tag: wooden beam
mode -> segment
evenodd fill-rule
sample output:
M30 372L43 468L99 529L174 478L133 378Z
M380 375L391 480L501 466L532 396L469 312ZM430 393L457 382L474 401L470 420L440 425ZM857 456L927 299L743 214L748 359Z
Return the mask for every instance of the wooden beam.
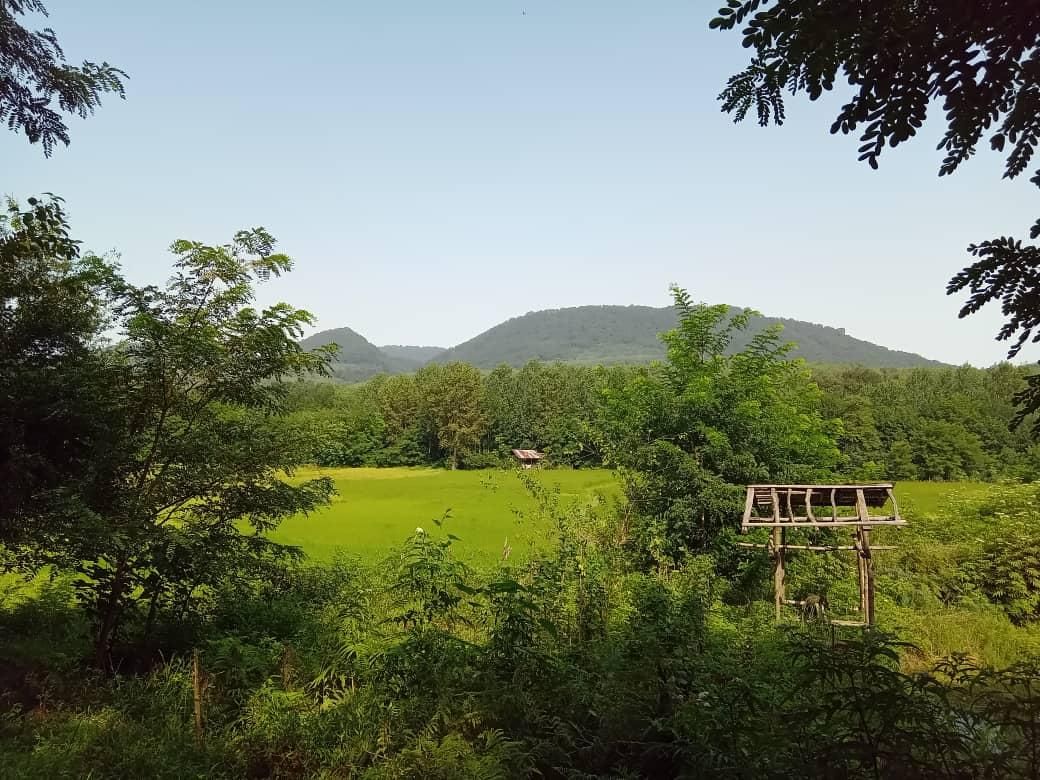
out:
M869 522L870 516L862 488L856 488L856 504L857 516L864 522Z
M784 549L791 550L820 551L856 551L860 548L854 545L798 545L786 544ZM773 549L771 544L752 543L738 542L737 547L760 549ZM871 550L890 550L899 549L896 546L872 546ZM777 526L783 528L787 526Z
M779 504L780 504L778 494L776 488L771 488L770 491L773 521L776 523L780 523Z
M751 517L754 505L754 487L748 487L747 489L744 513L742 522L742 526L746 526L752 518ZM747 533L746 528L742 527L742 533Z
M199 651L196 647L192 655L192 677L194 722L196 743L201 747L204 742L203 698L204 690L204 683Z
M887 495L892 505L892 515L898 518L899 516L898 504L892 486L887 489Z
M866 522L851 517L839 519L835 521L820 520L818 519L814 522L810 522L798 516L793 521L785 520L776 522L754 518L746 524L747 528L780 526L787 527L821 527L825 528L847 526L861 527L886 526L903 526L907 524L906 520L883 517L872 517Z
M858 488L867 489L878 489L893 488L895 483L887 482L888 483L834 484L769 484L763 483L750 486L761 489L776 488L803 490L807 488L815 489L829 489L833 488L844 489L854 489Z
M813 513L811 502L813 492L812 488L806 488L805 497L806 514L809 521L815 521L815 517Z

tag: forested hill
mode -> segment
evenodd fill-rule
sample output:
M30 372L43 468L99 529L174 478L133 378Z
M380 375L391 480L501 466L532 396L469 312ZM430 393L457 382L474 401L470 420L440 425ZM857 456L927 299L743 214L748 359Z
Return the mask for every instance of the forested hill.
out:
M361 381L381 373L404 373L416 370L427 361L428 357L415 357L408 350L421 348L407 348L393 347L381 349L350 328L344 327L320 332L300 341L304 349L311 349L331 343L339 344L339 352L332 365L333 374L338 379L349 382Z
M501 363L519 366L530 360L606 363L643 362L664 357L664 348L657 334L675 327L678 318L673 307L621 306L583 306L534 312L508 320L437 356L436 362L465 361L482 368L491 368ZM783 338L798 343L797 355L816 363L858 364L870 367L907 367L939 364L916 354L893 350L849 336L839 329L796 320L761 317L754 320L748 330L734 338L733 349L743 348L754 333L771 324L780 323L784 326Z
M302 345L308 349L331 342L340 344L340 353L333 365L334 376L347 382L360 381L381 373L407 373L429 362L463 361L488 370L503 363L519 367L531 360L613 364L646 362L665 357L659 334L676 326L676 313L672 307L622 306L585 306L534 312L510 319L451 349L393 345L378 347L348 327L324 331L304 339ZM869 367L908 367L940 364L916 354L893 350L849 336L839 329L796 320L763 317L755 319L749 328L734 339L733 349L744 347L752 335L768 325L780 322L784 327L783 338L798 343L796 354L814 363L857 364Z

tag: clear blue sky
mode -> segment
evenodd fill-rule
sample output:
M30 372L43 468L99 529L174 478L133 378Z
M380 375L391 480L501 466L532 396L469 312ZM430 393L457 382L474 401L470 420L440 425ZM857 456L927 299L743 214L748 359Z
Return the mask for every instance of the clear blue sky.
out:
M991 364L1006 352L993 338L1001 318L996 310L958 322L958 301L943 294L947 278L966 263L966 244L1007 232L1024 238L1038 210L1035 187L1000 181L1000 159L987 151L952 178L937 179L936 124L919 140L887 154L878 173L855 161L856 139L827 134L841 94L819 104L791 102L784 128L733 125L714 98L746 55L736 36L706 30L718 2L557 2L526 0L340 2L49 0L50 20L72 61L108 59L130 73L126 102L110 99L92 120L72 120L72 146L48 159L14 132L0 131L0 191L20 197L48 190L65 196L75 232L94 251L118 250L128 276L139 282L163 280L170 269L166 246L178 237L222 243L241 227L265 225L297 263L294 273L264 289L263 301L284 299L313 311L322 328L348 325L375 342L453 345L511 316L543 308L604 303L666 305L670 281L688 287L697 299L755 307L765 313L845 327L851 335L955 363Z

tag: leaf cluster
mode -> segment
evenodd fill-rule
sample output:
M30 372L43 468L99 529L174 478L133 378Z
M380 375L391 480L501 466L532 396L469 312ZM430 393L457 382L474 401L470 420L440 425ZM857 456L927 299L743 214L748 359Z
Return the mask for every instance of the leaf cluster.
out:
M0 122L5 122L10 130L23 132L31 143L41 143L45 154L49 157L57 143L69 144L70 140L64 114L74 114L84 118L94 113L105 93L113 93L124 99L126 73L107 62L97 63L85 60L79 68L68 64L55 32L50 27L35 31L23 26L18 17L33 13L47 16L47 10L42 0L0 0Z

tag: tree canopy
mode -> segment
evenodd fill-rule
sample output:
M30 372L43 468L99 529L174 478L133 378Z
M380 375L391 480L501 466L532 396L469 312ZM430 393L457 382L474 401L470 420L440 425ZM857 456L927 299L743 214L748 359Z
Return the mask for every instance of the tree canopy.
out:
M166 285L137 287L120 278L118 269L97 258L79 259L78 246L70 237L59 202L32 202L27 212L10 205L9 227L0 235L0 262L4 271L0 291L0 471L0 540L9 559L29 571L47 563L78 572L77 588L82 602L95 617L95 649L98 665L106 668L112 643L126 616L146 604L145 634L161 610L190 611L200 592L231 570L254 569L270 558L291 554L263 536L284 518L326 503L333 487L328 480L286 481L303 452L280 422L287 386L282 379L325 372L333 347L304 351L297 340L311 315L281 302L258 311L253 305L256 284L291 269L291 259L274 251L275 240L262 228L239 232L229 244L216 246L182 240L174 243L175 273ZM101 339L103 328L115 333L114 344Z
M30 199L25 209L10 200L6 214L0 217L0 543L12 543L23 535L25 513L31 509L38 512L85 472L97 442L107 438L113 410L97 387L103 383L107 357L93 346L108 317L104 306L113 270L99 258L81 257L78 243L69 236L61 199Z
M705 550L737 516L744 484L759 482L812 481L831 472L840 460L835 440L840 424L822 418L820 391L802 362L787 358L792 345L781 341L779 327L768 328L753 335L748 346L733 354L727 354L735 334L747 328L753 314L749 309L732 316L727 307L695 304L683 289L673 289L679 327L663 335L669 360L660 370L647 370L618 389L607 389L601 424L608 460L627 471L627 497L642 520L640 541L648 553L663 560L680 560L686 552Z
M0 0L0 121L5 122L10 130L23 132L31 143L40 143L46 155L50 156L56 143L69 144L70 139L65 115L72 114L85 118L101 105L102 96L110 92L125 98L124 81L127 77L122 70L106 62L99 64L85 60L79 68L68 64L55 32L48 27L34 32L19 22L18 17L33 13L48 15L43 0Z
M843 81L853 90L831 126L831 133L860 133L859 159L876 169L885 146L894 147L915 137L936 102L941 106L946 126L938 147L943 154L938 175L953 174L984 142L1005 156L1003 178L1011 179L1028 172L1040 134L1040 0L975 0L968 2L929 0L727 0L709 26L723 30L742 28L742 44L754 53L745 69L731 77L719 97L723 109L740 121L753 111L761 125L782 124L785 118L784 94L805 95L814 101ZM1007 235L973 244L967 250L977 259L949 280L948 292L970 294L959 315L968 316L991 302L999 302L1006 320L997 339L1011 341L1008 357L1016 356L1026 342L1040 342L1040 249ZM1034 382L1022 397L1025 414L1040 407L1040 386ZM1040 238L1040 218L1029 230L1031 239ZM1040 167L1029 180L1040 187Z

